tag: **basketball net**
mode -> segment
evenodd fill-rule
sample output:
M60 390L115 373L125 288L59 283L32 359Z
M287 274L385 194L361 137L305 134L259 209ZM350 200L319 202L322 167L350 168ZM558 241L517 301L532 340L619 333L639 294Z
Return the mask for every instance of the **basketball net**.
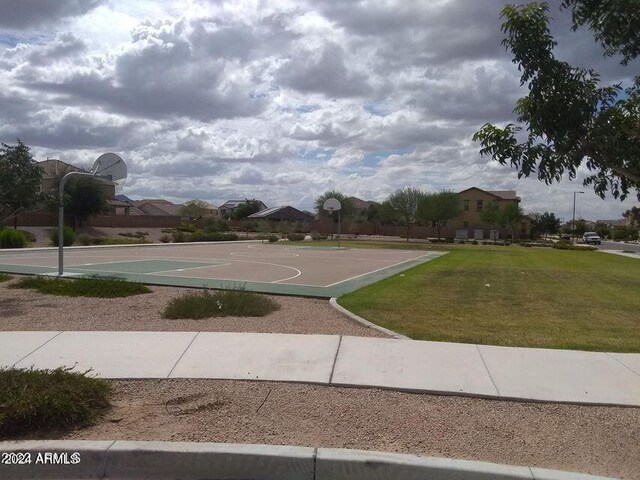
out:
M126 178L120 180L114 181L115 187L115 192L117 193L121 193L126 182Z

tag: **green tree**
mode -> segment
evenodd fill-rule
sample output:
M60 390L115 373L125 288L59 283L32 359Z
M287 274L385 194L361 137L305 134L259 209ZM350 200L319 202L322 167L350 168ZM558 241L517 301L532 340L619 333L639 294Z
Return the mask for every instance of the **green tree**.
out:
M329 214L323 207L325 201L330 198L336 198L341 204L341 211L340 215L342 219L345 219L351 217L353 213L353 208L352 201L344 194L336 190L328 190L316 198L314 203L315 209L318 214L320 219L325 219L332 217L336 224L338 220L338 213L333 211L333 214Z
M498 231L505 227L505 217L501 213L499 205L495 202L489 202L482 210L480 214L480 218L482 222L487 224L491 226L492 230ZM497 235L493 237L494 244L498 236Z
M18 144L14 146L3 143L0 149L0 225L6 220L12 216L14 217L14 228L17 228L17 214L26 208L32 207L38 199L38 192L41 185L42 171L33 158L28 147L18 139Z
M205 202L199 199L195 199L184 203L180 208L178 213L182 216L186 216L195 221L196 220L205 216L210 213L210 209L209 205Z
M528 214L532 220L531 229L533 234L541 235L556 234L560 230L561 221L554 213L545 211L543 214L535 213Z
M417 214L418 219L426 223L430 223L437 231L438 239L441 239L441 231L448 221L454 219L463 214L463 203L460 197L456 192L443 190L443 191L436 193L425 194L419 202Z
M86 176L80 177L73 177L69 179L65 186L64 205L65 213L72 218L72 226L75 231L76 221L81 227L83 222L90 216L102 213L107 207L107 202L106 195L99 181L94 178Z
M561 232L564 233L577 236L582 236L587 230L586 221L580 218L575 220L575 228L571 221L567 222L561 229Z
M632 207L632 208L628 210L623 213L623 217L629 221L629 222L632 226L637 225L635 226L640 226L640 207Z
M256 199L246 199L234 209L233 215L235 220L242 220L255 213L259 212L261 209L261 202Z
M524 216L522 209L517 203L510 203L500 209L499 215L501 220L501 223L509 228L511 232L511 238L514 239L516 238L515 234Z
M514 111L520 125L507 124L503 129L487 123L472 137L481 144L481 154L490 156L503 165L509 163L518 170L519 177L536 174L538 179L548 184L559 180L565 175L574 180L579 166L584 165L591 173L584 181L585 186L591 185L596 193L603 198L608 191L616 198L625 199L633 189L640 199L640 76L636 77L634 84L623 93L620 85L600 86L600 77L594 70L574 67L555 58L552 50L557 44L549 32L547 3L531 3L524 6L506 5L502 11L503 22L502 31L507 35L502 44L514 54L513 60L521 72L521 84L528 86L529 94L518 101ZM623 64L638 55L640 16L637 2L628 0L568 0L563 3L566 8L572 7L574 28L588 23L605 48L607 54L623 53ZM520 144L519 138L526 133L526 140Z
M391 225L394 221L394 213L388 201L385 201L381 203L374 203L370 204L366 214L367 221L373 224L374 228L374 233L378 233L377 226L380 225L380 233L382 233L385 225Z
M420 202L426 194L417 188L410 187L406 187L396 191L388 197L387 201L394 215L396 222L401 225L405 226L407 243L409 240L411 228L418 220L418 206Z
M607 0L603 1L593 0L564 0L562 4L563 8L572 8L573 30L577 30L579 26L587 24L595 34L595 39L600 42L605 51L605 55L610 56L618 54L622 55L622 64L627 65L629 61L640 55L640 10L636 1L632 0Z
M611 236L611 229L608 225L599 223L594 227L594 231L603 239L608 238Z

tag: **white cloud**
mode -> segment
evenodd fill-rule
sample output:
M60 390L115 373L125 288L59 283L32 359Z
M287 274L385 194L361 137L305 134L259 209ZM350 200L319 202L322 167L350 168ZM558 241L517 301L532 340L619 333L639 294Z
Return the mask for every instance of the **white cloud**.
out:
M88 166L103 151L114 150L128 162L131 174L124 193L134 197L164 197L178 202L198 197L218 204L229 198L258 197L270 205L288 204L311 210L314 198L331 187L367 199L381 200L395 190L411 184L424 189L464 189L474 185L489 189L517 189L526 211L553 211L566 218L573 189L589 191L579 199L579 211L587 218L616 217L633 202L602 201L580 183L587 172L580 170L578 181L547 186L535 179L518 180L515 170L481 158L470 136L485 122L511 122L516 99L522 95L518 71L500 45L500 13L504 0L375 1L287 0L267 3L258 0L74 1L47 2L47 10L33 8L35 0L0 3L16 21L10 28L0 21L0 140L10 142L21 137L39 158L55 157ZM589 32L570 33L567 13L558 13L558 0L553 0L551 9L559 20L554 26L563 59L595 64L606 79L626 80L634 68L624 69L604 58Z

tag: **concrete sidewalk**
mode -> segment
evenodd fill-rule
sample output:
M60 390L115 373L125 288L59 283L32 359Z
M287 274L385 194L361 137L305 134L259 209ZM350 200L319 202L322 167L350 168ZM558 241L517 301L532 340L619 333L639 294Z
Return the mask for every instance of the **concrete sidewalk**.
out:
M490 398L635 406L640 406L640 354L627 354L487 346L480 345L323 335L300 335L206 332L0 332L0 367L39 368L76 367L79 372L92 368L97 375L107 378L202 378L286 381L345 386L377 387L406 391L478 396Z

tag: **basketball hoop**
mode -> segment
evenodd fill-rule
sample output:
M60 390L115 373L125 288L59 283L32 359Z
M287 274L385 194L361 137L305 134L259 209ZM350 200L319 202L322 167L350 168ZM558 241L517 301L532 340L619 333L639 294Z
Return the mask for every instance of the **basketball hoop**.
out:
M113 153L106 153L99 156L96 160L91 172L80 172L76 171L70 172L63 176L58 187L60 198L62 197L67 180L73 176L90 176L105 181L113 182L117 188L122 185L127 176L127 168L122 158ZM63 255L64 239L63 235L64 223L64 207L61 201L58 210L58 275L63 277Z
M339 200L335 198L330 198L325 201L323 205L323 209L327 211L332 215L334 211L338 211L338 248L340 248L340 244L341 222L341 204Z

